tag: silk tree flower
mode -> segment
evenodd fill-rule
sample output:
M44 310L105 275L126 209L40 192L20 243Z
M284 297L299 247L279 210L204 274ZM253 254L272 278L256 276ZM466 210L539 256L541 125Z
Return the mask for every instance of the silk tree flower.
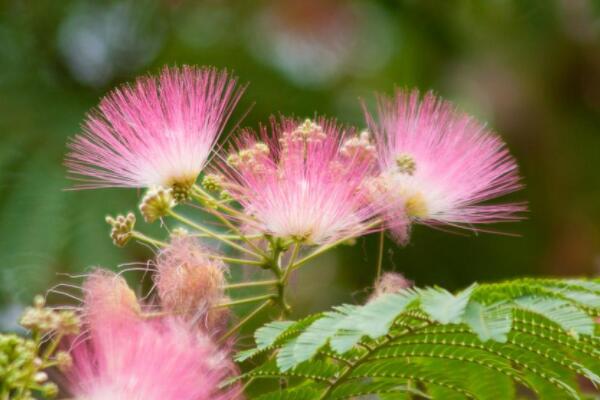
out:
M395 208L388 212L388 219L404 220L406 223L397 223L390 229L399 241L407 242L411 223L418 223L434 226L447 225L475 229L470 225L516 220L520 219L518 213L525 210L525 205L517 203L489 204L483 202L517 190L521 188L517 165L504 143L498 136L467 115L459 111L450 103L428 93L422 98L417 90L410 92L397 91L395 98L379 97L377 119L367 113L367 121L375 136L381 174L372 184L377 197L386 197Z
M377 207L367 201L366 192L363 188L363 182L374 170L375 147L370 144L368 134L357 135L351 130L346 130L330 120L320 119L316 122L307 119L303 124L293 119L283 118L279 121L271 120L271 138L266 127L260 127L260 140L250 131L245 131L234 145L226 163L230 167L224 187L231 197L241 204L254 223L252 228L273 236L311 244L324 244L347 238L355 237L375 228L373 222L377 214ZM251 226L253 222L244 221Z
M120 187L147 188L158 186L173 188L175 194L185 194L196 180L208 159L215 141L240 97L243 90L236 89L236 80L223 71L210 68L198 68L186 66L180 68L165 68L158 77L141 77L132 85L125 85L108 94L88 116L81 133L69 143L70 151L66 159L66 164L73 178L81 182L76 187L83 188Z
M72 365L66 373L69 389L75 400L177 400L181 399L200 400L214 399L219 400L239 399L238 388L222 392L218 387L235 369L226 352L220 349L206 336L174 317L148 319L133 317L131 311L138 308L132 304L131 294L125 294L128 288L123 280L109 273L94 273L85 286L84 322L86 330L85 339L77 338L71 342Z
M198 322L203 329L212 334L217 334L225 328L229 318L229 311L227 307L217 308L212 307L220 303L227 302L228 298L224 293L226 266L222 261L212 256L211 250L204 246L195 238L188 236L180 236L172 239L170 244L159 253L155 262L156 270L154 280L159 299L163 310L183 318L193 323Z

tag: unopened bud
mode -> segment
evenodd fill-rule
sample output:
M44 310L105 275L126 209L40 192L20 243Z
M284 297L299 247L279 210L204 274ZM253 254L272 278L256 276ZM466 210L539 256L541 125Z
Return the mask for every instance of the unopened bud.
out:
M57 365L60 370L64 372L68 370L72 367L73 361L71 355L67 352L63 351L59 351L56 355L55 358Z
M49 382L45 384L40 388L41 393L44 398L53 398L57 396L59 392L59 389L57 385L51 382Z
M45 372L41 371L35 374L33 379L35 380L33 381L39 384L46 382L48 380L48 376Z
M385 294L392 293L396 293L405 289L409 288L413 286L413 282L405 278L402 274L394 272L385 272L379 279L375 284L375 288L372 294L368 300L371 301Z
M409 154L402 153L396 157L396 163L398 170L401 174L413 175L416 170L416 163L413 157Z
M125 216L119 215L115 218L107 216L105 220L112 228L110 234L114 244L120 247L125 246L132 236L136 220L135 215L130 212Z
M340 152L344 157L354 159L361 159L369 161L375 159L376 155L376 151L375 147L372 143L371 145L370 134L368 131L363 131L358 136L350 138L345 141L340 149Z
M222 183L223 185L223 176L216 174L208 174L203 177L202 183L203 187L209 191L216 192L220 192L223 188Z
M140 307L136 296L125 280L120 276L106 270L98 269L89 276L84 284L85 299L84 299L87 316L93 318L109 318L113 316L124 317L135 317L141 313Z
M190 319L199 319L199 313L206 312L223 296L223 292L225 265L219 260L212 257L208 249L204 247L193 237L174 238L168 247L164 249L158 257L156 262L157 272L154 278L163 309L171 313L183 316Z
M172 194L173 190L160 187L156 187L149 190L148 191L143 198L140 204L139 209L146 222L151 223L160 218L168 214L169 210L175 206L176 202Z

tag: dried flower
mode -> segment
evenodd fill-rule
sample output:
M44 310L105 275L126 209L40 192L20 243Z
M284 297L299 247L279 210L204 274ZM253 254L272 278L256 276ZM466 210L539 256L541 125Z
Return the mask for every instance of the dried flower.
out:
M228 316L227 310L215 309L211 307L224 300L224 288L226 267L221 261L211 256L210 250L200 244L196 238L183 236L173 238L169 246L162 250L156 260L156 273L154 277L157 290L163 309L168 312L182 316L188 320L199 321L208 332L214 333L225 326Z
M272 138L268 137L267 129L261 128L261 141L257 141L250 132L246 132L238 142L228 160L230 170L225 187L230 194L256 222L253 228L272 236L300 241L311 244L321 244L360 235L373 228L372 220L378 208L373 204L368 203L363 188L363 180L373 172L372 159L358 155L363 153L357 148L370 146L365 136L354 139L352 131L346 131L334 122L321 119L317 122L309 120L302 123L292 119L283 118L279 123L272 119Z
M243 91L235 89L235 79L231 79L226 72L220 72L211 68L197 68L186 66L180 68L165 68L159 77L144 77L137 80L134 85L118 88L102 100L97 110L88 116L83 133L70 142L71 151L65 162L75 179L82 181L77 188L124 187L147 188L158 186L173 189L173 195L178 201L186 198L192 185L206 163L214 143Z
M408 93L399 91L394 99L382 97L379 101L377 120L367 114L370 127L375 134L381 174L371 185L375 198L388 199L390 203L395 204L395 209L388 210L388 220L397 220L391 228L398 241L405 242L408 238L408 228L412 222L433 225L443 224L474 229L471 224L518 220L517 214L525 209L524 205L512 203L492 205L480 203L520 189L518 167L499 137L468 116L456 110L450 103L437 98L429 92L421 101L419 91Z

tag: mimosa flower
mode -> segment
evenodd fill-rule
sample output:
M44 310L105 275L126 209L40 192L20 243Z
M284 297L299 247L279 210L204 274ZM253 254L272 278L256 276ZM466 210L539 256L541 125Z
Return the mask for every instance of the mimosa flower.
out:
M375 228L373 222L378 207L368 203L363 184L364 180L373 172L375 149L370 143L367 132L359 136L351 130L345 130L333 121L320 119L316 122L308 120L302 123L296 120L283 118L279 123L272 120L272 137L268 138L268 130L263 127L260 133L260 141L247 132L239 140L227 161L232 170L229 174L229 181L223 185L227 191L255 221L254 229L278 237L314 244L330 243L340 239L355 237Z
M156 260L156 272L154 279L158 294L163 310L179 316L189 321L198 322L207 332L214 333L224 328L228 318L228 308L214 308L215 305L227 299L224 293L226 266L222 261L212 256L211 251L196 239L188 236L174 237L170 244L160 252Z
M85 335L71 342L72 364L66 373L71 393L76 400L178 400L182 399L199 400L225 400L240 399L238 388L223 391L219 387L220 383L234 372L235 368L226 351L222 350L208 337L181 320L171 317L147 319L141 316L133 317L131 310L131 293L127 292L125 282L107 272L93 274L85 285L84 323Z
M437 98L431 93L426 94L422 100L418 91L408 93L399 90L394 99L380 97L376 120L367 113L370 128L375 134L381 176L371 185L377 196L384 197L397 208L388 215L407 220L405 224L394 224L392 231L400 241L407 241L410 222L432 225L449 225L474 229L471 224L489 223L521 219L517 214L526 208L519 203L487 204L483 202L517 190L521 188L517 165L501 138L467 115L458 111L451 103Z
M165 68L158 77L141 77L132 85L125 85L109 94L101 101L99 107L89 114L83 128L83 133L73 139L69 145L71 150L66 159L66 163L73 178L80 181L79 188L121 187L148 188L159 186L173 188L175 196L184 195L197 178L209 158L213 145L241 95L242 90L235 90L236 81L223 72L210 68L198 68L186 66L180 68Z

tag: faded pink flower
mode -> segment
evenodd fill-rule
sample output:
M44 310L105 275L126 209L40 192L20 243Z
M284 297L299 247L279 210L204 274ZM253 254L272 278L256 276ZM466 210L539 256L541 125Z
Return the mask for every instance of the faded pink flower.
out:
M209 337L189 327L181 321L171 317L150 319L132 318L126 307L107 307L106 304L124 304L120 299L114 301L108 298L100 301L101 296L111 296L109 288L116 284L120 288L114 293L120 293L122 281L109 273L100 274L96 273L93 277L94 282L85 284L84 324L85 336L71 341L72 365L66 373L70 391L76 400L209 400L221 400L240 399L238 388L224 391L218 385L236 369L225 351L219 349ZM96 316L91 320L87 317Z
M467 115L458 111L453 105L428 93L422 99L418 91L409 92L397 91L395 98L379 97L377 120L367 113L367 118L370 128L375 133L381 176L373 183L377 197L387 198L396 208L388 212L388 218L397 219L390 229L401 242L407 241L410 224L414 222L433 226L448 225L473 229L472 224L519 220L518 213L525 210L525 205L517 203L481 204L486 201L520 189L518 167L501 138Z
M226 326L229 315L228 307L214 308L215 305L228 300L224 293L226 266L222 261L214 257L210 250L201 244L198 239L188 236L174 237L170 244L160 252L156 260L156 272L154 278L156 288L163 310L180 316L190 322L197 323L208 332L212 334L220 331Z
M77 188L122 187L147 188L155 186L185 190L193 184L207 161L214 143L244 90L235 90L236 80L229 77L226 72L210 68L198 68L185 66L181 68L165 68L158 77L141 77L132 85L126 85L113 91L101 101L98 108L89 114L83 128L83 132L69 143L70 151L65 160L73 179L81 181Z
M237 142L234 151L227 160L230 170L228 174L229 180L225 187L229 194L244 207L244 211L253 218L255 229L277 237L291 239L311 244L322 244L353 237L374 229L373 222L378 208L368 203L362 185L365 178L373 172L375 148L369 143L368 133L358 137L352 130L346 131L331 120L319 119L316 123L308 120L303 123L293 119L282 118L279 123L272 118L271 127L272 137L268 137L267 129L262 126L259 141L247 130Z

